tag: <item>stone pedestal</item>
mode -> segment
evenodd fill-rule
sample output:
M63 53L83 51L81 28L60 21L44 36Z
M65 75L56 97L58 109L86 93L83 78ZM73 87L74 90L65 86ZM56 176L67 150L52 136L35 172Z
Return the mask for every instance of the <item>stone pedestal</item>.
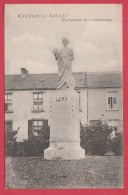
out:
M79 100L78 93L73 90L69 91L67 90L63 90L65 91L58 91L57 93L53 94L50 95L50 144L49 148L44 151L44 158L47 159L54 159L58 158L67 159L77 159L84 158L85 156L85 151L80 146L80 133L79 112Z

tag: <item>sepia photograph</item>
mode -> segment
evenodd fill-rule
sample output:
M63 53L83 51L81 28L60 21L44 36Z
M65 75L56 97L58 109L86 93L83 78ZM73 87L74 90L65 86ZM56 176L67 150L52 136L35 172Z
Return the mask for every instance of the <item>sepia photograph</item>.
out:
M59 188L123 188L123 85L122 28L122 4L4 4L4 53L5 111L5 185L6 189Z

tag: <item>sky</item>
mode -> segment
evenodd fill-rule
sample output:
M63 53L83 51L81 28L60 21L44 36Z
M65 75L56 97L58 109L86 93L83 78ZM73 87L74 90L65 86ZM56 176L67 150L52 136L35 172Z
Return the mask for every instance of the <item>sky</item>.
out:
M57 73L57 64L52 52L54 48L58 49L62 48L62 39L66 37L69 41L68 47L73 48L74 58L72 65L73 72L80 72L84 71L88 72L111 71L122 71L122 5L120 4L56 4L52 5L48 4L37 4L33 5L23 4L6 4L5 7L5 74L20 74L20 68L26 68L30 74L37 73Z

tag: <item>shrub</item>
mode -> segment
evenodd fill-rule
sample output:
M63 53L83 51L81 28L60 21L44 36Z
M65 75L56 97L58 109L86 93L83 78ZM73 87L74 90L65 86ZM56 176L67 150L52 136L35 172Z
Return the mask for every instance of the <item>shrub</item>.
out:
M30 136L28 140L24 140L23 142L19 143L17 143L17 152L16 150L17 156L43 156L44 152L44 149L48 148L49 146L50 133L50 129L49 126L44 127L41 131L37 130L38 136L34 136L33 134Z
M44 144L42 139L39 137L32 136L31 139L27 140L22 141L24 142L17 143L17 152L16 150L17 156L39 156L43 155L44 148Z
M44 149L48 148L49 146L50 133L50 129L48 125L47 127L38 132L38 136L30 135L32 136L28 139L30 140L23 140L23 142L17 142L15 136L18 132L19 131L4 131L6 132L5 139L5 146L6 152L5 152L7 156L43 156L44 152Z
M82 148L85 149L86 155L103 155L107 152L108 146L108 138L112 131L112 127L109 127L105 122L104 125L100 119L97 123L93 124L85 125L80 124L80 138L81 142L80 143Z
M5 129L5 155L8 156L15 156L16 154L16 146L17 142L16 141L16 136L15 138L16 134L17 136L18 130L12 131L14 130L9 130L9 131Z
M121 133L116 132L115 135L116 136L111 138L111 136L108 141L109 149L110 151L114 152L115 155L120 156L118 155L123 155L123 134Z
M17 151L17 155L20 156L43 156L45 147L45 141L38 136L36 137L37 136L32 136L31 139L27 140L24 140L21 144L20 142L19 147Z

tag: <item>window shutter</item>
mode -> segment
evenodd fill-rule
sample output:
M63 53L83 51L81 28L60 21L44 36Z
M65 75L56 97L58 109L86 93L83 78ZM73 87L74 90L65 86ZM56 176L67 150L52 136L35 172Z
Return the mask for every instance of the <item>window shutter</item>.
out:
M5 111L9 110L8 109L8 105L9 104L5 103Z
M28 139L30 139L33 134L33 123L32 125L33 121L32 120L28 120Z
M44 137L46 138L50 137L48 135L48 120L43 120L43 129Z
M43 120L43 124L44 126L48 126L48 120Z
M47 129L48 125L48 120L43 120L43 128L44 130Z

